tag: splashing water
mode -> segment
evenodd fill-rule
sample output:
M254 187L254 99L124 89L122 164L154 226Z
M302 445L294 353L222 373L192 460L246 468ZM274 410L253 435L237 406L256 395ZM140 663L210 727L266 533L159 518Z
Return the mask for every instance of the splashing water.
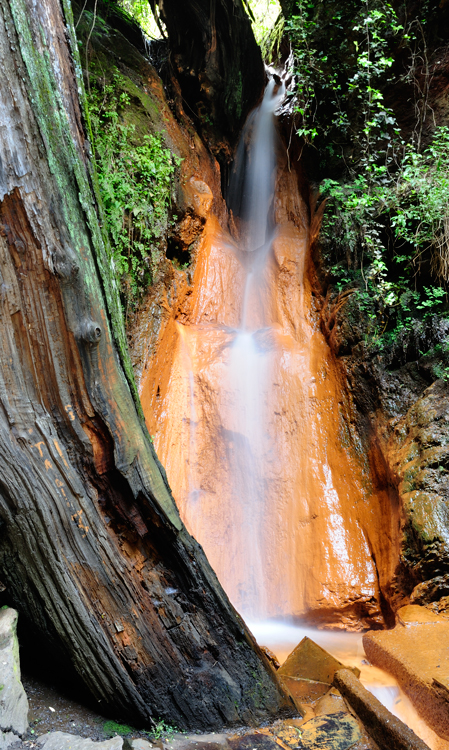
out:
M247 624L259 643L267 647L275 653L281 664L301 640L307 636L347 666L360 668L360 681L391 713L399 718L408 726L429 746L430 750L448 750L449 743L441 738L421 719L412 703L399 687L395 679L385 671L373 666L367 661L362 642L362 635L358 633L349 633L341 631L327 631L295 626L282 621L249 621Z

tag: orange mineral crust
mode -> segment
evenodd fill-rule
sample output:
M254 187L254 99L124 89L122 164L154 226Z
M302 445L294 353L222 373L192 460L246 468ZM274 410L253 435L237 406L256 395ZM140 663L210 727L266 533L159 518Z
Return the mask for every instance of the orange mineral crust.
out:
M208 214L197 252L191 288L179 295L140 382L141 396L148 427L186 526L201 544L233 604L247 617L295 616L308 618L336 627L358 628L383 622L378 591L391 574L395 529L387 498L373 489L368 466L351 426L350 411L334 359L318 324L308 273L309 236L307 212L291 172L280 167L274 204L276 224L264 259L245 251L220 225L215 215Z

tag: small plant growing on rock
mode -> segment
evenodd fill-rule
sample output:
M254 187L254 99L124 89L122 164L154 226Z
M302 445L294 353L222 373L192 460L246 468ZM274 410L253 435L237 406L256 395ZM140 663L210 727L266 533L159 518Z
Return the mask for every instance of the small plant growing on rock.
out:
M168 226L174 173L181 161L164 144L161 134L149 134L138 140L133 123L127 124L125 114L131 103L125 88L126 82L117 69L112 69L112 77L108 78L93 64L90 71L90 84L87 97L90 119L94 137L94 147L99 186L104 208L106 229L112 246L111 264L119 282L125 315L139 300L143 292L152 281L153 263L164 241Z

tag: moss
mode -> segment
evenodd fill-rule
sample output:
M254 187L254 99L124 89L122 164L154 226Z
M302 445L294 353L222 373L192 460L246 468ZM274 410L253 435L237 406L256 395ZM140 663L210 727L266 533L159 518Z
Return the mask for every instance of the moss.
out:
M11 0L10 6L20 45L21 53L30 81L31 101L45 147L49 166L59 188L59 194L65 198L58 207L62 214L69 234L69 241L78 257L79 263L84 272L85 282L94 298L98 295L98 277L100 278L111 330L119 351L120 358L140 416L144 420L129 356L117 284L110 268L108 240L101 228L102 213L95 168L90 163L88 173L73 140L63 101L53 71L46 42L42 39L44 55L34 42L27 8L23 0ZM81 105L86 119L86 127L90 133L86 112L84 87L71 7L69 0L62 0L69 41L75 64L75 71ZM80 203L90 231L87 235L79 208ZM93 251L93 257L82 249L90 246Z

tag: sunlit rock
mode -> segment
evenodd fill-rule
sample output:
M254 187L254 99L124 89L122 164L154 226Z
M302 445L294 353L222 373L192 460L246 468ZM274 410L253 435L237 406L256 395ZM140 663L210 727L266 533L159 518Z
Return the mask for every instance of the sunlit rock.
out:
M332 684L336 671L346 667L342 663L314 642L309 637L304 637L302 640L281 666L278 672L279 676L302 678L328 684ZM357 667L350 668L358 678L360 671Z
M394 630L371 632L362 637L366 654L371 663L387 671L394 676L415 707L419 714L440 737L449 741L449 621L426 623L416 623L408 627L397 626Z
M398 623L406 627L409 627L419 623L421 624L439 622L447 618L445 615L441 615L427 608L411 604L400 608L396 614Z

